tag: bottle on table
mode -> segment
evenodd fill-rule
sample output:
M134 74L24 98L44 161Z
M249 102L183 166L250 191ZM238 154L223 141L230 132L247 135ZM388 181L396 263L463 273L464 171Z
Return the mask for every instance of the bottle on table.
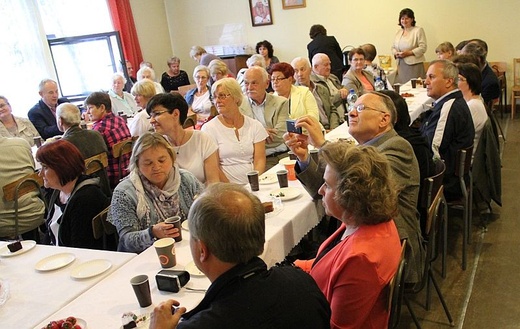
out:
M381 78L379 77L377 77L375 83L374 82L374 87L375 91L380 91L385 89L385 85Z

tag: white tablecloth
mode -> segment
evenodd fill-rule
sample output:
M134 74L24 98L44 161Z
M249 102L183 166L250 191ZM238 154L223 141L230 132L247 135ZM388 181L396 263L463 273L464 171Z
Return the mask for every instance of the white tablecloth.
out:
M58 310L103 279L134 257L135 254L73 248L36 245L33 249L19 255L0 259L0 279L7 281L10 287L10 296L6 303L0 307L0 328L33 328L46 317ZM108 259L113 265L107 272L91 278L79 280L69 277L72 266L94 259ZM45 257L64 252L73 253L76 258L72 263L63 268L47 272L39 272L35 270L36 263ZM0 247L6 246L6 242L0 242ZM92 303L97 302L93 299Z
M409 114L412 122L418 118L420 114L424 112L430 108L433 101L429 96L427 96L426 88L421 87L415 88L411 88L411 82L409 81L402 85L400 89L400 94L406 93L413 94L413 97L405 97L406 102L408 106Z

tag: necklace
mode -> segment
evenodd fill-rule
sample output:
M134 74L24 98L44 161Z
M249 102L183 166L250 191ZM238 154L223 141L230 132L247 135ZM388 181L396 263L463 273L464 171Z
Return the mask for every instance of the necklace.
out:
M185 138L186 134L186 132L183 128L182 132L183 131L182 137L178 143L175 143L174 141L175 146L177 146L176 154L178 155L180 150L183 146L184 145L183 142Z

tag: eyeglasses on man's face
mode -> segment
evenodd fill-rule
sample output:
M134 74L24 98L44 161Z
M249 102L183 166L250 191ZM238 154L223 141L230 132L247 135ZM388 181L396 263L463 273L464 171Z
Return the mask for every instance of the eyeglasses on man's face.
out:
M355 109L357 113L360 113L364 111L365 110L372 110L383 113L389 113L386 111L382 110L366 106L364 104L360 104L358 105L352 106L348 108L348 112L350 113L351 111Z

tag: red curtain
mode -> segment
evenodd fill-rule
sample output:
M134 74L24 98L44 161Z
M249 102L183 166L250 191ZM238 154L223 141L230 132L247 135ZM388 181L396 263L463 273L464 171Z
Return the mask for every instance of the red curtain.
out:
M128 60L133 64L134 68L139 66L143 59L139 42L136 31L133 17L131 7L129 0L107 0L114 28L114 29L120 33L124 56L126 60Z

